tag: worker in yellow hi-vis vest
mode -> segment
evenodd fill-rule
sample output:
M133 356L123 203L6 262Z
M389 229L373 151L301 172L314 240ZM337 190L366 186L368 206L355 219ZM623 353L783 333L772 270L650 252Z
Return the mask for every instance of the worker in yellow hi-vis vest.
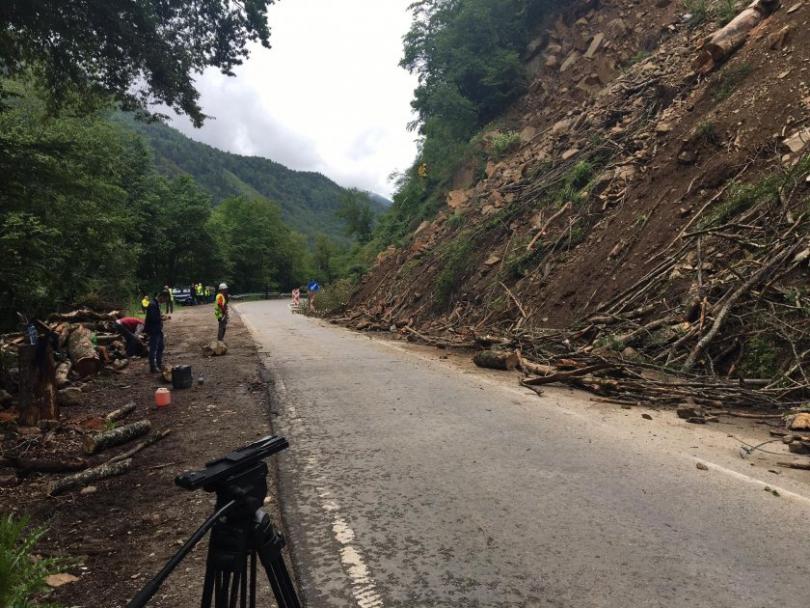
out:
M225 283L221 283L215 299L215 309L214 313L218 323L218 340L223 342L226 331L229 313L228 308L229 296L228 285Z

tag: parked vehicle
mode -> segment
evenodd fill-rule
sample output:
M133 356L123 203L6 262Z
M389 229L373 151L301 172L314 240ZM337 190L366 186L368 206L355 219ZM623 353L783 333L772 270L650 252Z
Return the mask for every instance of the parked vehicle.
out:
M176 304L187 306L194 305L194 301L191 290L188 288L173 288L172 292Z

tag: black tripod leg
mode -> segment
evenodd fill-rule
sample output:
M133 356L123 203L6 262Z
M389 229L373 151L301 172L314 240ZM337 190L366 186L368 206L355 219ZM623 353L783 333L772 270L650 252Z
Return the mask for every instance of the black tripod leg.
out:
M257 572L257 560L256 553L252 551L250 558L250 567L251 571L250 576L250 608L256 608L256 594Z
M300 603L297 594L282 557L280 554L276 557L265 556L260 551L259 556L266 572L271 586L280 608L300 608Z

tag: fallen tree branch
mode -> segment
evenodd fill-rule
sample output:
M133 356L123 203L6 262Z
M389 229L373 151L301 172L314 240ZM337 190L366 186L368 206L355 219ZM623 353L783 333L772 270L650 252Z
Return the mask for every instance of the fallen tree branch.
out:
M147 447L148 447L168 436L172 432L170 428L153 435L139 443L131 449L108 460L107 463L111 464L130 458Z
M105 416L105 420L109 422L117 421L126 417L135 411L137 406L133 400L122 407L117 409L110 412Z

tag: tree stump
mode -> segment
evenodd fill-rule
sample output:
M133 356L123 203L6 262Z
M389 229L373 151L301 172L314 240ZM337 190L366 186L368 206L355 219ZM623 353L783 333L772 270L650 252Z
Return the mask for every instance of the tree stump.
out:
M24 426L36 426L40 419L58 420L59 416L56 395L55 369L51 345L46 341L42 341L37 345L21 344L18 349L19 365L19 400L20 410L19 423Z

